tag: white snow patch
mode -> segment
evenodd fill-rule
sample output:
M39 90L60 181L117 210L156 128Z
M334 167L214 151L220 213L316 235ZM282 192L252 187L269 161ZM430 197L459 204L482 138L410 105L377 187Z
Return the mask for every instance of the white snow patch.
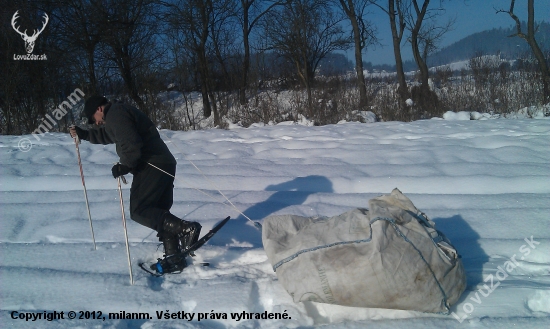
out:
M360 115L363 119L365 123L374 123L377 121L376 114L370 111L360 111L359 113Z
M550 291L546 290L537 290L532 296L528 297L527 305L530 310L534 312L541 312L550 313Z
M457 112L448 111L442 115L445 120L453 120L457 121L464 120L470 120L471 118L470 112L463 111Z

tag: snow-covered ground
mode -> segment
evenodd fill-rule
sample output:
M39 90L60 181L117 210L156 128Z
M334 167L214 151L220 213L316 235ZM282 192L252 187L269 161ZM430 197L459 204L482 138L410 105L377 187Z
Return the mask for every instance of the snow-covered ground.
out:
M497 119L480 121L428 120L409 123L348 123L319 127L290 124L229 130L214 129L188 132L162 131L163 137L179 161L173 212L186 220L200 221L205 232L228 214L234 218L200 251L193 262L209 261L211 267L191 266L181 274L155 278L141 271L136 264L162 256L154 232L128 219L128 231L135 284L130 285L117 185L109 170L118 159L112 146L92 145L84 141L80 147L98 250L93 247L73 140L67 134L55 133L43 135L38 142L33 136L0 136L0 319L2 328L310 328L314 327L333 328L541 328L550 326L550 119ZM468 288L449 316L387 309L363 309L311 303L295 304L277 280L262 247L260 230L224 202L217 188L246 216L259 221L271 214L294 214L308 216L334 216L356 207L366 207L370 198L391 192L396 186L451 239L461 253L468 277ZM109 319L109 313L126 314L122 312L148 314L151 319L131 320ZM44 315L63 312L64 319L27 321L19 317ZM246 319L242 313L285 315L285 319ZM24 137L33 141L32 148L21 151L17 145ZM178 313L194 319L165 319L165 313ZM126 209L129 204L129 185L123 187ZM520 264L511 268L510 258ZM89 319L69 319L73 315Z

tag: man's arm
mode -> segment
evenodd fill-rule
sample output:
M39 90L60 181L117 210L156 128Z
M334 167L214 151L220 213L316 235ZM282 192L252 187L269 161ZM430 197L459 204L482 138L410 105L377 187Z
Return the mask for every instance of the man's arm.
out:
M101 144L106 145L115 143L115 141L111 139L111 138L108 133L107 135L106 128L102 126L103 127L97 128L93 128L88 130L88 141L93 144Z
M97 129L92 129L86 130L81 128L77 126L71 126L69 130L71 137L75 138L77 135L80 140L84 140L88 141L93 144L101 144L105 145L109 144L113 144L114 142L109 136L106 132L104 126Z
M89 137L88 131L81 128L75 125L74 125L69 128L69 132L72 138L76 138L78 136L79 139L82 140L88 140L88 135Z

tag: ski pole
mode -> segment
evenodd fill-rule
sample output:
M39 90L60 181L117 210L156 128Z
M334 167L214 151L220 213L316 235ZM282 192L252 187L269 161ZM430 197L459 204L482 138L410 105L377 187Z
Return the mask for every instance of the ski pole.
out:
M83 186L84 194L89 221L94 248L95 251L96 249L96 245L93 227L91 215L90 210L85 182L82 165L79 149L80 140L77 134L74 138L76 149L81 178Z
M122 191L121 186L121 177L124 181L125 184L126 182L124 177L125 176L120 176L117 178L118 184L119 194L121 209L123 226L124 230L126 247L128 263L129 268L130 280L131 285L133 285L134 284L132 268L131 261L129 245L127 231L126 221L124 207Z

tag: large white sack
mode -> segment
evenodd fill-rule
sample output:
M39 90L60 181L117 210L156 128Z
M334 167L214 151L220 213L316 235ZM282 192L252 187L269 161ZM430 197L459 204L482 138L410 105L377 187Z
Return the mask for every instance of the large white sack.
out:
M462 263L455 249L441 232L436 231L434 223L414 206L412 202L398 190L394 189L391 194L369 200L369 209L355 209L335 217L318 219L291 215L271 216L264 220L262 231L263 244L269 259L281 283L296 302L311 301L349 306L414 310L427 312L448 313L450 305L456 302L466 287L466 279Z

